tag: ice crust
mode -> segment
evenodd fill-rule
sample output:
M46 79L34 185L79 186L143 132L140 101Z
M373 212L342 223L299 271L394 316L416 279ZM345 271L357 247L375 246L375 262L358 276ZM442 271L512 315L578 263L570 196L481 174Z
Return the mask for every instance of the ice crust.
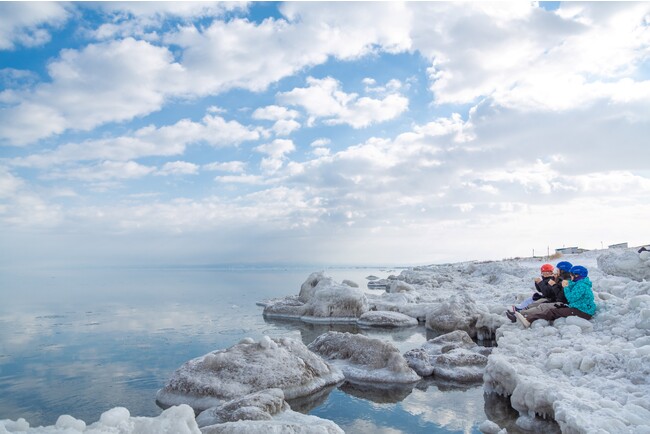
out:
M465 331L457 330L456 331L434 338L428 341L420 348L407 351L404 356L408 364L415 372L424 377L433 375L437 378L459 382L468 383L481 381L491 348L478 346Z
M600 269L607 274L625 277L639 281L650 280L650 252L644 251L640 253L633 249L619 250L611 250L599 256L597 262Z
M542 320L534 322L530 329L522 329L518 324L508 324L497 331L498 345L489 358L484 377L485 390L509 396L512 405L521 415L518 425L535 424L538 419L529 417L534 414L554 418L564 433L650 433L650 282L637 280L645 272L636 252L631 249L626 251L609 251L599 256L595 251L574 256L568 261L588 265L596 296L597 312L590 321L575 317L557 320L552 324ZM593 260L604 269L593 267Z
M417 319L407 315L398 312L380 311L370 311L365 313L358 319L357 324L363 327L409 327L418 325Z
M63 415L59 417L55 425L44 427L30 427L24 418L16 421L6 420L0 420L0 433L23 434L128 434L202 434L195 419L194 411L188 405L180 405L164 410L158 417L132 417L127 409L122 407L116 407L103 413L99 421L87 426L85 422L68 415Z
M344 432L335 423L315 416L309 416L293 411L284 400L284 394L281 389L267 389L262 391L250 394L227 402L217 407L211 408L200 413L196 420L203 434L224 433L271 433L338 434Z
M264 336L258 343L249 338L228 349L214 351L203 356L188 361L175 371L165 387L158 392L157 401L164 406L187 404L197 410L203 410L221 404L225 401L270 388L280 388L287 399L309 395L331 384L335 384L343 379L343 374L312 352L300 341L288 338L271 339Z
M322 322L351 323L356 322L361 315L369 310L368 304L364 292L356 283L349 281L342 283L336 282L323 272L315 272L310 275L302 285L298 297L290 296L280 299L271 301L265 306L263 316L273 318L289 318L300 319L306 322Z
M343 370L346 380L360 382L397 383L407 383L416 382L421 379L408 365L406 361L395 346L388 342L358 334L335 332L327 332L319 337L307 347Z

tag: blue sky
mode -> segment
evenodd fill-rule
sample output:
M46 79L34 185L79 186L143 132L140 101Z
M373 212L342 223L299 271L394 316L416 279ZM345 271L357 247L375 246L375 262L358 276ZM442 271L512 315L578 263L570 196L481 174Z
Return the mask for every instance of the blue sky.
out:
M650 2L559 3L362 2L237 3L141 2L56 3L0 2L0 266L125 265L241 263L414 265L450 261L525 256L564 246L595 248L621 242L638 245L650 242L650 120Z

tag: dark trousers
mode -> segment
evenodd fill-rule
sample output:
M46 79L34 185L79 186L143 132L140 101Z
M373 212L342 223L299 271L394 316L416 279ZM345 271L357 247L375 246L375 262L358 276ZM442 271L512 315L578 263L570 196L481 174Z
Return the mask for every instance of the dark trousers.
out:
M550 321L560 318L572 316L578 316L586 320L590 320L592 316L578 309L566 307L556 308L546 310L546 311L527 314L525 310L521 312L529 322L532 322L539 319L544 319Z

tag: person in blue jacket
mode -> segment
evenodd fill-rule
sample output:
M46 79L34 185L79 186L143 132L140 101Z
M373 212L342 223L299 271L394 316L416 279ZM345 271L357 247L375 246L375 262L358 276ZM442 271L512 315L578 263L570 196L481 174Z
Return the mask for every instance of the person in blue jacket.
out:
M545 319L551 321L559 318L571 316L578 316L587 320L591 319L596 310L596 306L592 289L592 283L588 277L588 271L584 266L577 265L570 268L571 281L563 281L564 295L568 302L567 304L559 303L555 303L552 308L548 309L538 308L529 309L521 312L515 312L516 319L525 327L529 327L532 322L539 319Z

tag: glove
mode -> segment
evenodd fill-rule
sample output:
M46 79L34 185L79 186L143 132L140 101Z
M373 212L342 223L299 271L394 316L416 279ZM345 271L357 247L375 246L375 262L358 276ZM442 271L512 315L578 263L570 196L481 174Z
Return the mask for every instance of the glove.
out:
M554 306L556 308L564 308L568 306L562 303L555 303Z
M535 301L540 299L541 297L542 299L542 295L538 293L534 293L532 296L532 299Z

